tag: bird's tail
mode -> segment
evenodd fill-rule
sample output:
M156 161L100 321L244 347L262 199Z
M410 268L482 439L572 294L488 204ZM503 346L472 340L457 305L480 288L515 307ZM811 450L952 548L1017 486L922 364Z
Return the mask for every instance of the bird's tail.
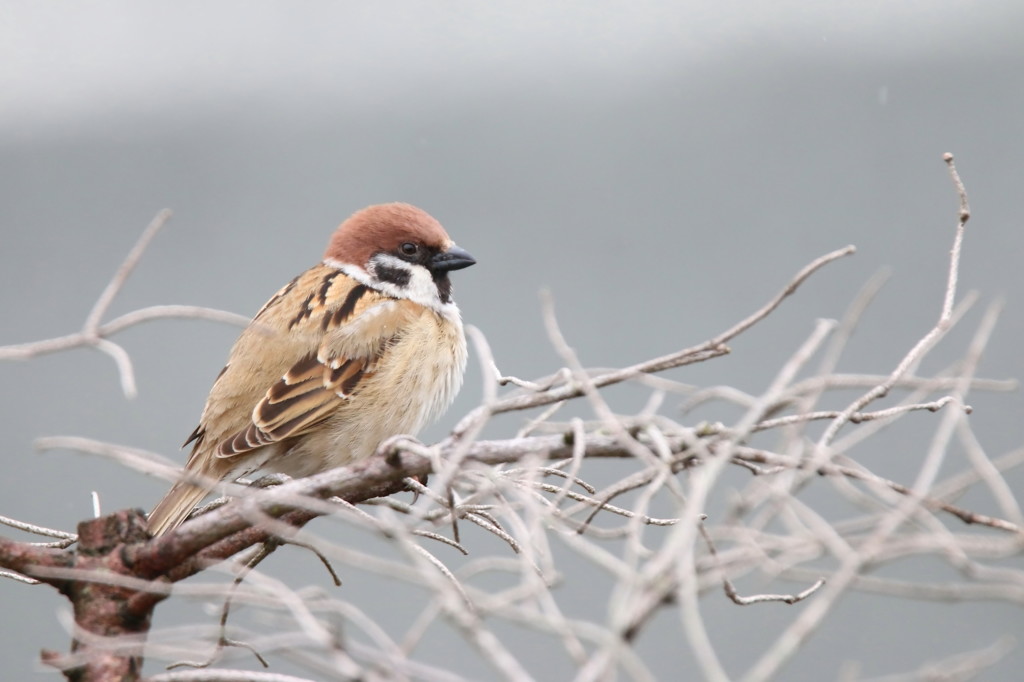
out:
M209 494L209 490L203 487L184 482L177 482L148 516L148 527L151 534L156 537L175 528L185 520L196 504Z

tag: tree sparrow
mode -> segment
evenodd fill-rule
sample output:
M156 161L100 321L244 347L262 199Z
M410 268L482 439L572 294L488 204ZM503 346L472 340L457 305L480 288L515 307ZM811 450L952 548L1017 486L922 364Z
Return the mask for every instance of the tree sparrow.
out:
M210 491L214 481L236 478L260 469L300 477L368 458L385 438L402 433L414 434L450 405L462 383L468 353L460 313L453 299L448 273L475 264L472 255L455 245L439 222L420 209L402 202L366 207L343 222L331 238L322 261L287 284L266 303L236 341L226 365L212 387L198 426L184 445L195 443L185 469L207 480L206 484L182 481L175 484L149 516L149 530L156 536L176 527Z

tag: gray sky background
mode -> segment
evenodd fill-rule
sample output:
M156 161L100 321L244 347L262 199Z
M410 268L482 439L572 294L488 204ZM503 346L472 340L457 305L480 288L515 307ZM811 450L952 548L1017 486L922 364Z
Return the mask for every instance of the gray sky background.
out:
M855 338L842 370L885 374L932 324L939 311L957 205L940 155L954 151L974 208L963 259L962 292L978 289L983 300L924 367L934 370L960 353L987 303L1001 296L1006 307L980 373L995 378L1024 376L1019 348L1024 329L1023 229L1024 6L1017 2L699 2L66 3L0 2L0 345L73 332L145 224L163 206L176 211L113 308L114 314L158 303L200 304L251 314L282 284L318 259L329 233L349 213L372 202L406 200L431 211L480 262L454 279L464 318L486 332L502 371L530 378L559 366L542 330L538 292L546 286L555 296L564 332L588 366L622 365L702 341L755 309L808 260L851 242L859 252L821 273L777 314L734 344L732 356L671 375L698 385L730 384L760 392L820 317L839 317L866 278L887 267L892 277ZM140 397L125 401L109 358L83 351L0 366L8 474L0 482L0 513L66 529L91 513L89 491L98 490L106 509L153 505L165 485L73 453L34 454L31 442L43 435L84 435L177 456L237 330L201 322L161 322L121 335L136 364ZM1021 610L1006 604L955 606L851 595L785 675L785 680L835 679L845 661L859 661L864 674L911 670L921 661L987 645L1002 632L1024 632ZM6 679L33 679L37 649L68 646L54 616L63 600L41 589L0 582L4 611L32 616L0 619L0 653ZM742 671L794 614L783 608L737 609L715 595L702 606L728 670ZM1024 401L1016 394L973 396L974 422L993 457L1022 444ZM886 451L863 453L866 466L903 481L917 470L934 420L924 415L888 435ZM654 632L640 646L666 680L688 668L683 646ZM456 406L426 437L437 437L480 398L480 374L473 365ZM982 679L1011 679L1024 661L1018 652ZM621 390L617 409L636 410L644 396ZM322 585L324 576L302 559L301 579ZM461 656L457 643L437 641L436 657ZM468 659L465 674L486 679L487 669ZM735 415L709 410L692 418L727 420ZM550 680L565 674L564 661L551 661Z

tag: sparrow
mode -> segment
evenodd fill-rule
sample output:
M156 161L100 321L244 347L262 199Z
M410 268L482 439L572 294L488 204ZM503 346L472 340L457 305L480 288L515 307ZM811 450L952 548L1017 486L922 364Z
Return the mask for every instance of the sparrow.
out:
M227 363L212 386L198 425L184 445L193 445L185 471L202 478L178 481L149 514L149 532L158 536L180 525L217 482L262 470L299 478L370 457L383 440L397 434L414 434L448 407L461 387L468 350L459 310L453 299L449 272L474 265L475 259L452 241L440 223L423 210L405 203L390 203L363 208L344 221L332 235L321 263L300 274L271 297L236 340Z

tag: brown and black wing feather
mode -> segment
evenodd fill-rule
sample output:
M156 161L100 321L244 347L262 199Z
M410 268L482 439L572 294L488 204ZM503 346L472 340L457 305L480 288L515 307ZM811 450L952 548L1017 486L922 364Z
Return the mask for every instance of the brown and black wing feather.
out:
M231 436L221 441L216 453L217 458L231 458L269 444L283 441L309 432L345 406L356 394L361 383L372 376L383 353L408 317L409 308L397 300L361 285L357 285L348 292L340 306L326 308L322 313L310 316L310 324L319 325L323 333L321 345L300 359L271 386L252 411L251 422Z
M218 457L231 457L251 451L259 447L300 435L315 427L343 406L353 394L360 381L370 373L377 358L361 358L345 359L335 368L320 362L316 354L311 353L294 365L278 383L274 384L253 411L251 424L221 443L216 452Z
M355 397L362 382L372 375L381 355L410 318L411 309L405 304L353 280L335 268L320 264L299 276L271 297L237 341L226 366L213 386L199 425L189 440L195 443L186 470L218 481L245 467L234 458L313 430ZM211 488L182 482L175 485L150 515L150 531L157 535L178 525Z

